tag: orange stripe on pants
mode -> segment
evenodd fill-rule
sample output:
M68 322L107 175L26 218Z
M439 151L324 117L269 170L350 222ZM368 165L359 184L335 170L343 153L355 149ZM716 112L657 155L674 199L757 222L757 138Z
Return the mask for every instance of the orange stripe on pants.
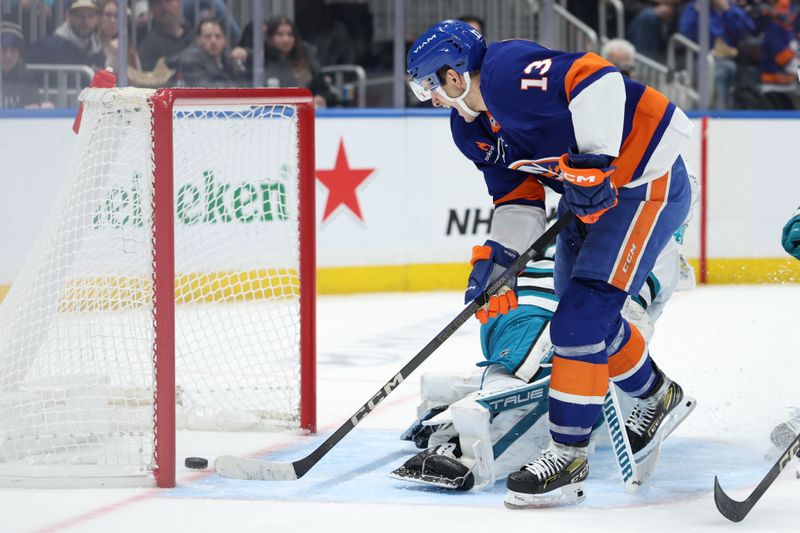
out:
M640 258L645 249L653 229L666 202L667 191L670 180L669 172L663 176L647 184L648 190L647 200L643 201L633 221L616 263L613 274L609 280L610 284L626 292L634 276Z
M631 334L627 342L614 354L609 357L609 375L613 378L625 374L637 366L646 355L646 345L643 337L636 327L630 323Z
M608 364L596 364L564 358L556 356L553 360L550 388L557 391L567 394L585 396L604 396L607 390L609 377Z

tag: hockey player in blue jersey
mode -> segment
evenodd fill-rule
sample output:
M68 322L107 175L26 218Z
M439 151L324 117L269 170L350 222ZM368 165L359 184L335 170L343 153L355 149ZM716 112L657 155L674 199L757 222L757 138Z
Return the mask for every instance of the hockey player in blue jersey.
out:
M592 428L599 417L609 378L638 403L624 424L637 458L651 453L662 425L688 415L681 388L653 364L640 331L622 318L621 311L628 294L638 294L658 255L688 213L690 194L686 168L679 154L693 127L685 114L656 90L623 77L612 65L593 53L569 53L551 50L530 41L508 40L487 46L479 33L462 22L444 21L431 27L412 46L406 59L411 88L420 99L432 99L435 106L451 107L451 131L457 147L482 171L495 208L491 239L473 249L472 268L465 299L472 302L524 250L540 235L544 227L544 185L562 193L558 214L573 211L581 221L569 225L558 237L555 272L555 292L561 299L550 323L550 336L554 347L549 406L550 445L543 455L508 477L507 487L518 495L520 506L577 495L577 488L588 472L586 449ZM517 307L514 287L504 287L476 314L481 322Z

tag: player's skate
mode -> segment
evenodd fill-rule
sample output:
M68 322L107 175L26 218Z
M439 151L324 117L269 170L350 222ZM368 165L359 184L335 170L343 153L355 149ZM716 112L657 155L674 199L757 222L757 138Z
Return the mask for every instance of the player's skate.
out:
M641 461L653 452L660 444L692 411L696 404L694 399L684 395L682 388L675 382L671 380L659 369L654 365L658 381L655 391L645 398L638 398L630 415L626 421L626 429L636 463Z
M581 502L584 498L582 484L589 472L586 447L571 446L551 441L550 445L538 459L525 465L520 471L510 474L506 483L508 490L504 502L507 508L516 509L546 507Z
M453 438L449 443L431 447L419 453L408 460L399 468L391 472L389 476L397 479L463 491L471 489L474 485L474 477L468 466L457 459L462 455L457 438Z

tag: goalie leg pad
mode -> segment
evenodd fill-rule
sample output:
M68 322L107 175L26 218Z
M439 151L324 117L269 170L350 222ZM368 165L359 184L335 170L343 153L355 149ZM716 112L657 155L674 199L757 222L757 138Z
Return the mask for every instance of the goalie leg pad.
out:
M530 457L547 446L549 439L547 419L547 399L549 376L530 384L523 382L498 365L494 365L485 372L482 390L472 393L436 416L425 421L421 425L443 421L429 437L429 448L412 458L389 475L395 478L461 490L469 488L483 488L492 484L499 478L518 470Z
M464 398L468 394L480 389L481 374L463 375L451 373L427 373L422 375L420 384L422 401L417 408L417 418L401 435L401 440L412 441L419 449L425 449L431 446L448 442L451 437L456 434L452 431L446 431L450 421L450 415L439 416L447 411L448 406ZM441 433L431 440L432 436L437 432Z
M422 403L418 409L418 416L422 415L424 411L433 407L444 405L450 405L462 399L471 393L480 389L481 379L481 374L463 375L451 373L439 373L432 372L421 375L420 390Z
M473 394L451 406L452 424L459 437L460 447L463 453L460 460L471 467L475 478L475 484L480 487L487 486L516 470L549 442L547 415L549 376L530 384L523 383L497 364L487 369L482 390Z

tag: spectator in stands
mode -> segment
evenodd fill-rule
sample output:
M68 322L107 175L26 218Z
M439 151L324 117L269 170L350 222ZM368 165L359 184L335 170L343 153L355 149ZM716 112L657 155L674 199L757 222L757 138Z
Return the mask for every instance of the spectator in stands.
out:
M179 67L184 81L188 86L207 87L230 87L240 85L244 74L244 65L232 59L231 54L227 51L228 42L223 23L215 19L202 20L198 25L196 42L182 54Z
M629 25L627 31L627 38L635 47L638 53L653 59L661 63L666 63L666 53L669 37L674 31L673 27L678 0L658 0L656 4L645 8L638 12Z
M2 55L0 59L2 70L2 101L0 107L5 108L53 108L52 102L43 102L39 96L37 83L27 71L21 59L21 54L24 47L24 38L20 25L4 21L0 25L0 42L2 46Z
M223 21L223 25L229 27L230 41L235 43L238 42L241 36L241 29L238 22L228 11L226 4L223 0L182 0L182 7L184 19L191 24L199 23L202 20L214 19ZM199 13L194 12L199 7Z
M293 22L285 16L279 16L269 20L265 25L265 77L267 86L282 87L306 87L314 94L316 107L326 107L338 102L338 99L332 90L329 83L321 73L315 50L301 39ZM252 62L252 23L245 27L240 47L248 51L247 56L248 62Z
M731 107L732 90L736 75L736 63L734 59L737 54L737 47L739 43L755 31L755 23L742 8L732 4L731 0L711 0L709 19L710 43L713 49L713 54L715 61L714 84L714 107L718 109L727 109ZM696 5L696 0L692 0L683 10L679 23L679 31L694 41L698 43L698 30L699 16Z
M601 56L610 62L625 76L634 78L636 49L632 43L624 39L611 39L602 47Z
M54 34L34 43L26 55L26 62L30 64L78 64L87 65L95 69L102 69L105 65L105 58L100 41L95 32L99 22L99 16L95 0L74 0L70 5L65 22L57 28Z
M118 9L117 0L99 0L98 7L100 14L100 21L97 32L98 37L102 45L105 56L105 66L116 69L118 44L117 34L118 26ZM176 71L167 67L164 58L159 59L152 71L143 71L141 67L141 61L130 40L127 57L128 67L127 71L129 84L138 87L150 87L154 88L166 86Z
M116 68L117 62L118 38L117 40L118 28L118 9L117 0L99 0L97 5L100 15L100 20L97 31L97 35L101 43L105 59L105 67ZM140 61L135 49L129 46L128 55L128 65L137 69L141 69Z
M780 0L772 7L772 20L765 29L763 40L763 49L764 53L761 68L761 90L773 109L792 110L796 108L792 95L797 90L797 66L796 51L798 47L798 41L795 29L796 8L790 4L789 0Z
M164 58L168 67L177 68L181 53L193 44L194 38L194 33L190 26L184 23L182 16L182 7L181 0L149 0L152 17L152 26L151 30L142 41L139 46L139 53L142 68L147 71L153 70L159 58Z

